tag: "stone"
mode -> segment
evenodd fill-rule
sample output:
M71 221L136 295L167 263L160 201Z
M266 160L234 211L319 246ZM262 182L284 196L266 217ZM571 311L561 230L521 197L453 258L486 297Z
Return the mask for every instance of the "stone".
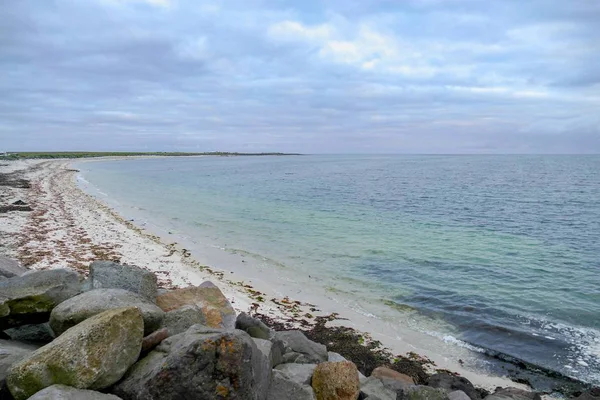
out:
M141 354L145 355L155 348L157 346L164 340L170 336L167 328L162 328L158 330L143 338L141 352Z
M251 317L247 314L242 312L237 316L235 328L246 331L249 335L255 338L263 339L267 340L271 337L272 333L269 327L265 325L262 321Z
M510 388L501 388L497 390L492 394L485 397L485 400L541 400L541 396L537 393L509 387Z
M469 396L464 392L460 390L456 390L449 393L448 392L448 396L449 400L471 400Z
M270 364L271 368L275 368L278 365L282 363L282 355L283 347L278 343L274 343L270 341L262 339L253 338L253 340L260 351L270 360Z
M600 400L600 387L596 387L588 390L584 392L575 399L577 400Z
M397 391L397 400L448 400L448 394L445 390L431 387L427 386L422 386L407 386L401 390Z
M404 374L398 372L386 367L377 367L372 371L371 376L377 378L381 380L385 379L389 379L396 380L409 385L414 385L415 383L412 378Z
M167 400L193 398L210 400L227 398L245 400L262 400L266 398L271 376L270 362L258 349L250 336L245 332L238 330L231 331L207 328L201 325L194 325L185 332L165 339L157 348L133 366L119 383L113 387L112 392L126 400L140 399L156 399Z
M0 255L0 277L9 278L20 276L28 270L22 267L21 267L19 262L10 258Z
M110 394L106 394L95 391L78 389L69 386L61 385L53 385L36 393L36 394L29 398L29 400L122 400L118 397Z
M427 381L427 385L436 388L445 389L449 391L454 391L458 390L462 391L473 400L480 400L481 396L471 382L465 378L446 373L439 373L429 377Z
M144 334L148 335L159 328L165 313L157 306L145 298L135 293L121 289L95 289L78 295L70 299L65 301L54 308L50 316L50 325L55 334L59 335L70 328L90 317L111 309L131 307L135 307L140 310L144 321Z
M358 371L356 365L349 361L343 361L341 362L324 362L316 366L312 379L312 385L317 400L356 400L360 393Z
M55 270L32 271L24 275L8 279L0 282L0 331L23 325L47 322L51 311L60 303L80 293L82 289L82 281L80 276L75 272L63 269L53 269Z
M361 391L368 400L396 400L397 395L395 391L384 386L384 385L378 378L370 377L361 382Z
M284 358L284 362L314 364L327 361L328 359L328 353L326 348L324 345L310 341L301 331L295 330L290 331L285 331L275 332L273 336L273 340L280 340L283 344L285 349Z
M172 311L184 306L195 306L203 315L205 319L204 324L209 327L216 328L233 330L235 328L236 314L230 303L217 286L212 283L207 281L198 286L189 287L170 291L157 297L157 305L166 312Z
M203 313L196 306L188 305L165 313L163 318L162 327L167 328L171 336L184 332L194 325L198 324L205 325L206 319Z
M314 400L315 398L314 392L310 386L301 384L292 380L280 371L274 369L267 397L267 400Z
M110 261L95 261L90 265L89 284L92 289L98 289L102 288L109 289L121 289L136 293L155 303L157 295L157 279L154 273L136 266L118 263Z
M47 322L46 323L38 324L25 325L5 330L4 333L12 340L40 344L46 344L55 339L55 335Z
M285 374L289 379L298 383L303 384L310 385L314 371L318 364L282 364L274 368Z
M5 340L0 340L0 387L3 386L9 368L14 364L33 353L39 346L11 341Z
M345 358L338 353L332 352L328 352L328 360L326 361L332 362L336 362L347 361L346 358Z
M89 318L65 332L49 344L40 348L26 358L15 364L8 370L7 385L15 400L24 400L41 390L55 384L62 384L82 389L101 389L109 387L121 379L129 367L138 359L143 337L143 321L141 313L136 307L110 310Z

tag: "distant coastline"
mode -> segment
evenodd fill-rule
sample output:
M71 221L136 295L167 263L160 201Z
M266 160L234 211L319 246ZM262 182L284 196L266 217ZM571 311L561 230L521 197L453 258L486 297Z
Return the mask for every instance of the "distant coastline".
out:
M303 154L297 153L267 152L253 153L229 152L213 151L215 152L100 152L70 151L68 152L12 152L0 153L0 159L7 159L11 160L20 159L55 159L64 158L69 159L111 157L135 157L140 156L145 157L149 156L166 157L213 156L222 156L226 157L235 156L298 156Z

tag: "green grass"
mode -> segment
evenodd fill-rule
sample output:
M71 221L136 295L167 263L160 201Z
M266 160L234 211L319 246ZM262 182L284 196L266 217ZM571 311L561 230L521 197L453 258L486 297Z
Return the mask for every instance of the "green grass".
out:
M66 158L81 158L104 157L117 157L140 156L197 156L201 155L216 156L272 156L295 155L300 154L280 153L249 153L227 152L199 152L195 153L179 152L14 152L5 157L0 155L0 158L11 159L43 159Z

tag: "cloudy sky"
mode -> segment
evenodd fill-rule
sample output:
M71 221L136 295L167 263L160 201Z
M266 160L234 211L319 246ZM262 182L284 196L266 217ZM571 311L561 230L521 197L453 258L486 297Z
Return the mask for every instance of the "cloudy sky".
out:
M313 153L600 153L600 0L222 0L0 0L0 150L24 150L295 151Z

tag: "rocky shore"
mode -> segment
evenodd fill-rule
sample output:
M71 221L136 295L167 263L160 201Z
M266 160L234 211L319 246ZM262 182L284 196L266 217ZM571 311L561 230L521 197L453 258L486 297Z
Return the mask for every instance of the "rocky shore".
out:
M416 360L379 358L375 364L364 365L365 357L351 351L353 344L338 342L339 335L318 334L318 330L279 330L246 313L237 313L219 288L209 281L196 286L160 290L156 275L147 269L108 261L96 261L91 264L87 277L70 269L26 270L14 261L3 257L0 269L0 399L260 399L277 400L281 399L462 400L539 400L540 394L513 388L499 388L492 393L476 388L466 379L449 372L430 373ZM594 400L600 393L592 391L578 396L579 400ZM329 351L341 345L354 359Z

